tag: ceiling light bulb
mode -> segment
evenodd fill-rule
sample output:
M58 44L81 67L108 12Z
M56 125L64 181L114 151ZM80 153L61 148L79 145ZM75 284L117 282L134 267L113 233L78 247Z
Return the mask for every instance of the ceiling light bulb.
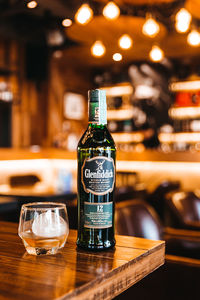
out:
M120 53L117 53L113 54L113 60L116 61L121 61L122 59L122 55Z
M184 21L179 21L175 23L175 27L177 32L182 33L183 33L187 32L190 26L190 23L188 23Z
M75 18L76 22L81 23L79 24L86 25L91 20L93 16L93 12L89 5L87 4L83 4L78 10L76 14L75 13Z
M162 60L164 56L164 52L159 47L154 45L151 50L149 54L151 60L155 62L158 62Z
M70 27L72 24L72 20L67 18L62 21L62 25L65 27Z
M106 50L105 47L101 41L97 41L92 45L91 50L92 55L96 57L100 57L104 55Z
M125 34L121 36L118 42L120 47L123 49L129 49L132 45L132 41L131 37L127 34Z
M31 1L27 3L27 7L31 9L36 8L38 4L36 1Z
M181 9L180 9L176 15L175 20L176 20L175 27L177 31L177 32L182 33L187 32L190 26L190 25L192 18L191 14L185 9L183 8Z
M190 23L192 18L191 14L185 9L183 8L181 8L177 13L175 17L176 21L176 22L180 22L184 21L188 23Z
M104 7L103 12L104 17L110 20L112 20L117 19L120 14L120 10L119 8L114 2L110 1L111 2L107 2L109 3Z
M160 27L158 23L151 17L147 19L143 26L142 30L143 34L148 36L151 37L155 37L158 33L160 31Z
M187 41L189 45L196 47L200 45L200 34L197 30L192 30L188 35L187 37Z

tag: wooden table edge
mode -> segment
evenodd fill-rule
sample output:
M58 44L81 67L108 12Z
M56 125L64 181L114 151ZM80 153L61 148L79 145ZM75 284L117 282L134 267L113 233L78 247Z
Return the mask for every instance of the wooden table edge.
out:
M95 299L102 300L111 299L117 296L149 274L164 264L165 260L165 242L160 242L159 244L149 251L144 252L143 254L121 266L116 269L112 270L104 275L99 277L69 293L58 298L55 300L90 300ZM138 263L142 266L141 270L142 271L138 272Z

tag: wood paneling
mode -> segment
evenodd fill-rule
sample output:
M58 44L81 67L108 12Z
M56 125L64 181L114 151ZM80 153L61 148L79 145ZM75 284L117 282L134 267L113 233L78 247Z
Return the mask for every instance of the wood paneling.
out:
M58 59L54 57L52 57L50 64L49 95L48 98L48 137L47 146L53 146L53 140L58 133L63 131L63 127L62 129L64 119L63 110L63 101L65 92L72 92L82 94L85 98L86 103L85 108L87 111L87 92L91 87L92 80L89 68L81 68L79 64L74 61L73 57L66 58L65 56ZM87 125L87 117L82 120L78 121L70 120L71 126L71 131L80 136L83 131Z

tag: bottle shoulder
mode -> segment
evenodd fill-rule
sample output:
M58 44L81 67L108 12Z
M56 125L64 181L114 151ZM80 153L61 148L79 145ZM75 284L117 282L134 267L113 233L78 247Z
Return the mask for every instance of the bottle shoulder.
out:
M115 144L113 139L110 133L107 128L107 126L103 125L105 126L95 126L97 127L88 126L88 127L81 138L78 144L78 148L87 148L106 147L110 147L114 149L115 149Z

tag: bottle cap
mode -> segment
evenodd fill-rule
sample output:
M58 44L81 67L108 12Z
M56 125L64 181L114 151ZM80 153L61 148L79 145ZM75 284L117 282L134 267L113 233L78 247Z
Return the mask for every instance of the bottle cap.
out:
M106 94L105 90L96 89L94 90L90 90L88 93L89 98L91 102L99 102L101 98L102 99L105 100L106 98Z

